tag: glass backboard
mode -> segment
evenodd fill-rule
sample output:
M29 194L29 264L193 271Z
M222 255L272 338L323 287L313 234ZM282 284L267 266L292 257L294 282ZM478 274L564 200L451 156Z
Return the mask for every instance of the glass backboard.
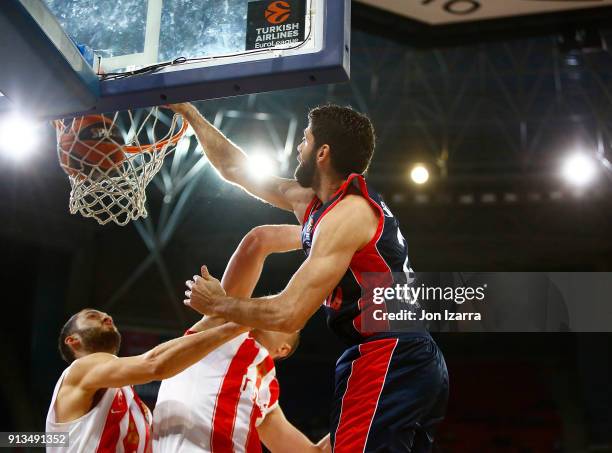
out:
M92 87L88 68L74 68L74 61L68 61L96 98L94 103L89 95L80 108L55 104L40 116L69 116L91 111L104 112L193 100L198 100L348 80L349 73L350 0L116 0L12 0L23 7L65 60L67 51L74 53L70 46L79 48L99 85ZM48 31L58 26L65 32L64 43L58 44ZM9 19L19 15L3 4L0 10ZM28 33L22 25L16 32L26 41ZM0 76L0 91L8 84L2 82L11 75ZM72 87L68 86L61 92L70 92Z

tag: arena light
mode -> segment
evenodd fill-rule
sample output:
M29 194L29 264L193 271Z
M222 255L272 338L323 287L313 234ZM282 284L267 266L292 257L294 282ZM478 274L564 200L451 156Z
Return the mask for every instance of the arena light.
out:
M36 123L20 115L14 114L13 115L1 118L0 121L0 151L5 155L16 160L21 160L27 157L34 149L38 142L37 129Z
M425 184L429 179L430 175L428 169L422 164L416 164L412 169L410 173L411 180L416 184L421 185Z
M582 187L587 185L595 180L597 169L596 163L593 158L584 153L575 153L566 158L562 168L562 175L571 185Z
M276 173L278 169L278 165L276 161L267 155L261 152L256 152L249 156L249 169L251 174L256 177L260 178Z

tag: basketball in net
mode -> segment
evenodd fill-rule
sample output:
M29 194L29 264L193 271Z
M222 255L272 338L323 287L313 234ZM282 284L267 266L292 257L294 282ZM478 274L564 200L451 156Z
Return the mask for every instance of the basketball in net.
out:
M60 165L67 174L71 185L69 209L72 214L79 213L85 217L95 218L102 225L112 222L123 226L131 221L147 216L145 189L161 168L165 158L175 147L186 131L188 124L170 111L152 108L143 110L120 112L107 115L91 115L55 122L57 134L57 148Z
M125 159L125 155L122 149L122 138L117 126L111 119L100 114L81 117L74 121L70 128L61 129L58 139L58 146L61 150L59 154L61 167L67 174L79 178L89 177L94 178L106 174L113 168L121 165ZM101 169L100 175L95 174Z

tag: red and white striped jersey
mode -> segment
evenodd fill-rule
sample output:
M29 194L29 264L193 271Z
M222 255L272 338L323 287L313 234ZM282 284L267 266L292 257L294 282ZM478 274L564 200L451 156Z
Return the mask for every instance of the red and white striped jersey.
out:
M64 379L71 367L68 367L62 374L55 387L46 421L46 432L69 432L69 447L48 447L46 452L57 453L145 453L151 452L151 434L150 429L152 421L151 413L147 407L140 399L131 386L127 386L120 388L108 388L98 403L88 413L73 421L64 423L55 422L55 404L58 392Z
M153 448L156 453L178 453L205 452L220 453L261 452L261 446L256 428L270 411L278 406L279 388L275 375L274 363L268 351L246 333L219 347L200 361L181 373L162 382L153 416Z

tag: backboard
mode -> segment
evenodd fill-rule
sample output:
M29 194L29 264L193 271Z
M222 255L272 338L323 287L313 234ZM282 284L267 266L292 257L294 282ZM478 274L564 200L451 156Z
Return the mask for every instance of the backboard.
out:
M44 118L68 117L89 112L105 112L194 100L200 100L347 80L350 72L350 0L98 0L94 2L78 0L7 0L0 3L0 38L15 45L0 47L0 54L8 70L0 73L0 90L6 98L0 98L0 109L10 104Z

